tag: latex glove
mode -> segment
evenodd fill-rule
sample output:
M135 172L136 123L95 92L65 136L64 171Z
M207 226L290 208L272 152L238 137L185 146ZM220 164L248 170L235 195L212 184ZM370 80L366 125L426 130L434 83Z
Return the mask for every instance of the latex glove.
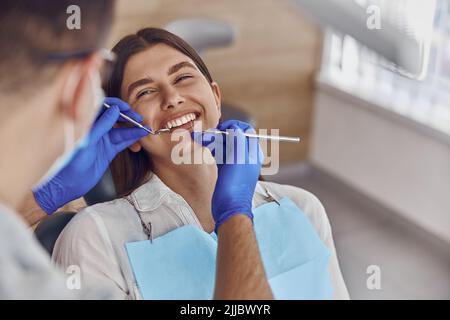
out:
M235 120L228 120L218 125L217 129L223 131L230 129L234 130L235 136L217 135L193 132L192 137L196 142L201 144L209 149L216 160L218 171L218 177L212 199L212 211L216 226L215 231L228 219L234 215L239 214L244 214L253 220L252 205L253 196L260 172L264 157L258 142L256 138L249 138L242 135L244 131L250 133L255 133L254 129L247 123ZM231 164L226 164L227 161L233 160ZM231 148L234 141L235 147Z
M98 182L104 174L110 163L117 154L141 138L147 135L146 131L142 129L134 127L130 128L112 128L119 121L124 121L119 115L119 111L139 122L143 120L142 116L132 111L129 105L118 98L106 98L105 102L111 105L111 109L101 110L89 133L89 145L77 151L72 160L52 178L33 192L36 201L43 210L49 215L67 203L82 196L93 188Z

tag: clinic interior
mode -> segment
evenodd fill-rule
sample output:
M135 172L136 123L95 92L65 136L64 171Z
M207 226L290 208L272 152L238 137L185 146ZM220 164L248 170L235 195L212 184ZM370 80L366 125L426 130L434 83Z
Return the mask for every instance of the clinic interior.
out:
M381 107L372 97L362 97L353 91L341 88L323 71L330 66L330 31L320 27L289 0L267 0L249 1L227 0L212 1L196 0L136 0L131 1L117 0L116 23L107 43L110 47L123 36L148 26L163 27L180 19L197 18L208 18L228 24L233 30L232 41L223 46L207 48L201 53L214 78L221 86L224 104L250 120L259 128L279 128L282 135L302 137L300 144L280 143L280 171L276 174L265 179L298 186L314 193L322 202L330 219L340 264L351 298L356 299L450 299L450 204L448 196L450 189L450 131L442 126L437 129L393 111L393 107ZM379 265L382 272L382 288L375 290L368 289L366 283L368 265ZM427 154L436 166L427 174L423 154ZM85 205L82 198L63 208L74 210ZM380 83L375 81L374 92Z

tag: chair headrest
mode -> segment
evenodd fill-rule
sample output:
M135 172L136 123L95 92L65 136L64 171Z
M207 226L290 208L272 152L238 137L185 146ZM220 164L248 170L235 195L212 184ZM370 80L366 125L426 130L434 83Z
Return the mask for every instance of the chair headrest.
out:
M190 19L183 19L174 21L165 26L165 29L179 36L188 43L201 55L206 49L222 47L231 45L234 41L235 37L235 30L228 23L208 18L192 18Z

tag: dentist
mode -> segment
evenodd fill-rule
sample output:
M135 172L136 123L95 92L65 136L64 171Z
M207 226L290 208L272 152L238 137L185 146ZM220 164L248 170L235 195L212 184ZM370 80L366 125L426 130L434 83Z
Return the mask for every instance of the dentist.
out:
M69 290L64 274L53 268L48 257L33 236L19 212L23 201L31 189L34 201L45 213L51 214L66 203L83 195L99 181L112 159L122 150L147 134L144 130L137 128L114 128L121 111L137 121L143 121L126 103L114 98L105 99L113 107L107 110L100 110L104 99L101 89L101 75L112 56L102 48L111 24L114 2L106 0L62 0L58 1L32 0L2 0L0 7L0 128L0 299L23 299L108 298L108 291L86 292L79 290ZM250 165L221 165L218 169L218 179L213 199L214 217L218 234L218 248L215 299L268 299L272 297L257 245L252 222L251 201L261 166L258 162ZM81 28L72 30L67 27L67 8L75 4L80 8L82 15ZM243 128L237 125L236 129L239 135Z

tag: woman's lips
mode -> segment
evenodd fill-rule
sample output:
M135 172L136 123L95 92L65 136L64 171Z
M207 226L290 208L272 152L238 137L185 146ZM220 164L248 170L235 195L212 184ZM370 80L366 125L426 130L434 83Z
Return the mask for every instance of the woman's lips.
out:
M180 126L171 128L169 132L170 133L174 132L176 130L181 129L190 131L194 126L194 122L198 121L199 117L197 117L197 118L186 123Z
M186 113L177 115L179 116L174 117L165 123L165 125L161 125L161 127L169 128L169 129L173 127L178 127L190 121L194 120L198 117L198 113L192 112L188 112Z
M188 130L193 128L195 122L199 121L201 114L200 112L190 112L175 118L160 126L160 128L168 128L170 129L170 133L178 129L181 129ZM180 120L185 123L178 125L179 121ZM187 122L185 122L189 119L192 119Z

